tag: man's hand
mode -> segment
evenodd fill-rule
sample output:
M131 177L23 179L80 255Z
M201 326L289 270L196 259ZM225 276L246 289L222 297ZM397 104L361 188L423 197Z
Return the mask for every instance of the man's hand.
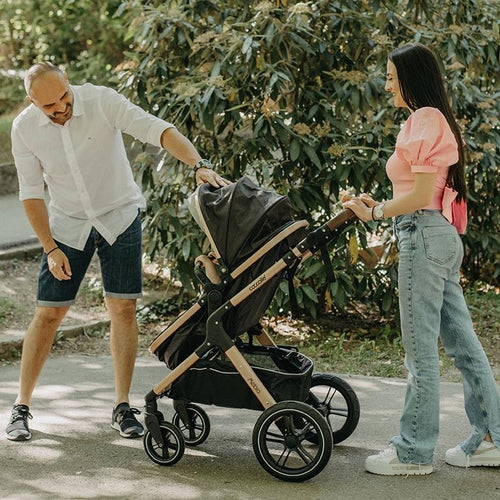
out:
M63 251L59 248L58 248L50 252L50 255L47 256L48 266L49 270L56 279L60 281L67 280L71 279L72 274L68 258Z
M210 183L214 187L218 188L219 187L223 187L231 184L231 182L225 179L219 175L212 169L202 167L197 170L195 175L196 179L196 184L198 186L204 183Z

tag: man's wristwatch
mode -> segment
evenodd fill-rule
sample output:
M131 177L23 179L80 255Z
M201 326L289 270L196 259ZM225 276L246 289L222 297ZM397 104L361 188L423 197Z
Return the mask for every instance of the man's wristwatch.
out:
M374 221L382 219L384 219L384 207L386 202L384 202L377 205L372 208L372 218Z
M195 173L201 168L204 168L213 169L213 166L210 160L206 159L201 159L194 165L193 169Z

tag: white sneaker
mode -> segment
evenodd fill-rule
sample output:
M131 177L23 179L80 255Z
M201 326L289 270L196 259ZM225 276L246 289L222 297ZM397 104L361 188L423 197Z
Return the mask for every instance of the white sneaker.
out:
M500 449L493 443L483 440L479 446L472 455L468 456L463 450L460 445L446 451L445 456L445 462L451 465L459 467L486 466L500 466Z
M399 461L396 449L393 444L390 444L388 448L377 455L368 456L365 462L365 469L369 472L374 474L385 475L425 475L433 473L433 466L429 464L403 463Z

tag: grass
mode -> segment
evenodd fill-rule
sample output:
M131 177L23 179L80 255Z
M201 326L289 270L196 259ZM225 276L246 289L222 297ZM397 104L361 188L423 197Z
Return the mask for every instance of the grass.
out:
M268 325L276 342L299 346L300 351L314 360L316 370L346 374L360 374L369 376L392 377L406 377L407 372L404 366L404 352L399 329L394 320L388 320L372 314L364 316L358 311L352 311L347 317L325 317L316 322L309 322L282 320L278 322L269 321ZM496 377L500 381L500 302L500 290L483 284L479 283L472 287L466 288L465 296L471 313L476 331L487 353ZM440 346L440 367L443 381L457 382L461 381L461 376L451 360Z
M11 151L11 143L10 132L14 116L5 115L1 115L0 118L0 164L9 163L13 162Z
M2 326L8 321L8 317L16 313L17 307L15 303L9 300L4 298L0 298L0 326Z

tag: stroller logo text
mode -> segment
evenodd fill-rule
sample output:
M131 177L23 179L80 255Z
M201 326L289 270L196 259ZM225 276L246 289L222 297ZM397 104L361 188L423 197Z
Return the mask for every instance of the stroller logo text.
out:
M252 388L256 393L260 393L260 390L258 386L253 379L254 378L249 378L248 381Z
M262 275L256 282L249 286L249 291L252 291L257 288L267 279L265 275Z

